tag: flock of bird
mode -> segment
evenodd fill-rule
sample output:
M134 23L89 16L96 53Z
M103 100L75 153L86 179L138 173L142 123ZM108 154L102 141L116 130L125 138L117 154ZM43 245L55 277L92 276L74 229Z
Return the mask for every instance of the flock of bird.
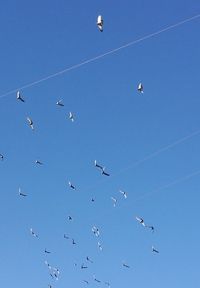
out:
M45 263L49 275L52 281L59 279L60 275L60 270L56 267L52 266L46 259ZM91 229L92 233L97 237L97 247L99 251L103 251L103 246L100 240L100 235L101 233L99 228L94 224ZM109 177L110 173L106 169L106 167L100 164L95 159L94 166L98 172L99 171L102 176ZM136 216L135 219L142 227L149 230L154 233L154 226L147 224L146 223L143 218ZM93 264L93 260L88 256L85 258L85 262L80 265L80 269L89 269L89 264ZM100 32L103 32L104 24L103 18L100 14L97 18L97 26ZM94 274L92 277L93 281L98 283L102 283L108 287L112 287L111 286L110 282L101 280L97 278ZM25 103L26 101L19 90L18 92L17 90L16 97L19 102ZM34 121L28 115L27 122L29 126L32 130L35 130ZM64 239L71 241L72 245L76 245L77 244L75 240L67 235L63 234ZM30 232L31 236L39 239L39 234L30 227ZM139 93L144 93L143 83L139 83L137 89ZM128 198L128 193L120 189L119 192L125 200ZM77 189L75 184L70 181L68 181L69 188L73 190ZM130 269L132 267L128 264L123 261L120 265L126 269ZM68 117L71 122L75 121L74 115L70 110ZM29 195L23 192L20 187L18 191L20 197L25 197ZM114 208L117 204L117 198L111 196L111 200ZM64 107L64 104L62 100L58 100L55 104L60 107ZM151 249L152 253L159 253L158 249L152 245ZM87 279L83 279L83 284L89 285L91 281ZM36 165L43 165L42 161L37 159L35 162ZM74 218L70 215L68 215L67 220L73 222ZM47 254L51 254L51 251L45 248L44 253ZM3 161L4 159L4 155L0 154L0 160ZM48 288L53 288L54 284L48 284ZM93 202L96 200L92 197L91 201ZM74 265L77 266L76 262Z

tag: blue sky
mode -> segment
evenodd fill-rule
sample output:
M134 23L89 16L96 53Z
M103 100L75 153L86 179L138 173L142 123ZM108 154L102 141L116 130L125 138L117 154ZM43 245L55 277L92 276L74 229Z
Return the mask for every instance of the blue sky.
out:
M200 128L198 81L199 83L199 36L200 20L196 19L166 32L71 71L21 91L26 103L17 102L15 92L1 98L4 93L111 50L122 45L198 14L200 10L199 1L119 1L15 1L2 2L0 14L1 44L0 127L1 132L0 151L4 156L4 160L0 162L1 188L0 216L1 220L0 251L1 287L48 287L48 283L55 287L107 287L104 282L109 282L114 288L123 287L197 287L200 283L198 274L200 233L198 228L200 176L186 177L200 169L200 135L198 134L135 166L136 162L183 137L190 135ZM59 281L50 278L45 260L60 270ZM135 220L135 216L143 217L146 223L155 226L155 233L151 233ZM111 176L105 178L94 166L95 159L107 169ZM104 32L100 33L96 25L96 18L100 13L104 19ZM27 115L33 119L35 127L34 132L29 128L26 119ZM99 239L90 231L94 224L101 230ZM144 94L139 94L136 87L140 81L144 86ZM19 197L18 192L19 187L29 195L25 198ZM64 233L77 241L76 245L63 238ZM151 253L152 244L161 252L157 256ZM67 118L70 110L74 113L74 124ZM128 198L124 200L118 189L126 190ZM177 179L184 179L176 184L159 190ZM78 189L73 192L68 185L70 180ZM30 227L39 235L38 239L30 235ZM59 107L55 104L59 99L63 99L64 107ZM114 209L111 197L117 198L118 202ZM39 166L34 163L39 158L45 165ZM130 269L122 267L123 260L130 265ZM81 263L88 264L88 269L80 269ZM99 251L97 241L102 243L103 250ZM94 263L87 263L86 256L90 257ZM72 223L66 219L70 214L73 218ZM45 249L52 251L49 255L44 254ZM93 275L102 282L94 282ZM90 281L88 286L83 280ZM93 196L96 202L91 202Z

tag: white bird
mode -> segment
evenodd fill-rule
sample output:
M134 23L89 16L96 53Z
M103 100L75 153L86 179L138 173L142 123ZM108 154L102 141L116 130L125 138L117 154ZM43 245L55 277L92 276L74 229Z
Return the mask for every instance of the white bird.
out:
M152 246L152 252L155 253L159 253L159 251L158 250L153 247L155 246Z
M70 113L69 111L69 118L73 123L74 121L74 116L71 111Z
M144 93L144 89L142 83L139 83L137 90L141 93Z
M100 31L103 32L103 26L104 22L102 17L100 14L97 18L97 25Z
M72 184L70 181L68 183L70 188L74 190L76 190L76 187L73 185Z
M34 130L33 122L31 118L27 117L27 119L28 123L32 130Z
M56 102L56 105L63 107L64 105L62 102L62 100L60 100Z
M30 228L30 231L31 235L37 238L38 238L38 235L34 232L32 228Z
M95 226L92 227L92 231L98 238L100 234L100 233L99 229Z
M136 216L136 220L140 222L139 223L145 227L146 227L146 224L145 224L143 219L139 217Z
M40 165L44 165L43 164L40 160L36 160L35 163Z
M113 206L116 207L117 199L113 197L111 197L111 199L113 202Z
M100 249L101 252L103 250L102 246L100 242L96 243L98 244L98 248Z
M19 195L25 197L28 195L21 192L21 188L19 186Z
M16 96L17 100L21 100L19 101L24 102L26 101L21 97L20 91L17 91Z
M127 193L125 191L119 190L119 192L123 195L126 200L127 198Z

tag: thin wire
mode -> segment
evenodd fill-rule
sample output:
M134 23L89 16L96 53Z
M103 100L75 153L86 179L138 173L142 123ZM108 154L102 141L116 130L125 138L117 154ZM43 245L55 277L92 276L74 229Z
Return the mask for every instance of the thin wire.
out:
M198 129L190 134L178 139L170 144L165 146L161 148L141 159L131 164L115 173L110 175L110 178L116 177L117 176L128 170L135 168L145 162L156 157L157 156L162 153L169 150L169 149L173 148L178 145L198 135L200 135L200 129ZM110 180L107 178L106 178L98 182L99 185L106 182ZM97 185L97 184L93 184L95 185L92 185L86 189L83 190L90 190L94 189Z
M171 25L167 27L142 37L138 39L132 41L117 48L111 50L99 55L79 63L64 69L55 73L42 78L33 82L27 84L18 88L11 90L5 93L0 95L0 98L3 98L11 94L24 89L29 88L43 82L55 77L59 76L72 70L74 70L89 63L93 62L102 58L108 55L114 54L114 53L126 48L127 48L143 41L158 35L162 33L177 27L200 17L200 13L196 15L191 17Z

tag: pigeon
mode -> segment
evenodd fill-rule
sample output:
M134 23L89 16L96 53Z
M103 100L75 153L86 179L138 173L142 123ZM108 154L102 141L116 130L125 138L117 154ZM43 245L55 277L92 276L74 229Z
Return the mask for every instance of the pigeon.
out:
M137 90L141 93L144 93L144 91L142 83L139 83Z
M136 216L136 220L140 222L139 223L145 227L146 227L146 226L143 219L139 217Z
M87 269L88 267L83 264L81 265L81 269Z
M86 259L88 262L93 263L93 262L87 255Z
M68 183L70 188L74 190L76 190L76 187L73 185L72 184L70 181Z
M100 14L97 18L97 25L100 31L103 32L103 22L104 22L102 17Z
M3 161L4 157L1 153L0 156L1 161Z
M68 220L72 221L74 219L70 216L68 216Z
M100 242L96 243L98 244L98 247L101 252L103 249Z
M153 247L155 246L152 246L152 252L155 253L159 253L159 251L158 250Z
M122 267L130 268L130 266L125 263L121 264L124 266Z
M20 92L18 91L17 90L16 96L17 100L20 100L21 102L25 102L25 101L21 96Z
M50 254L51 252L47 250L46 251L46 247L44 252L46 252L44 253Z
M64 105L62 102L62 100L60 100L56 102L56 105L63 107Z
M38 238L38 235L34 232L32 228L30 228L30 231L31 235L32 235L37 238Z
M121 190L118 191L123 195L126 200L127 198L127 193Z
M94 281L99 282L97 283L101 283L101 281L96 278L94 274L93 277Z
M113 206L116 207L117 199L113 197L111 197L111 199L113 202Z
M21 192L21 188L19 188L19 195L25 197L28 195Z
M73 123L74 121L74 117L72 113L73 112L69 112L69 118Z
M32 130L34 130L33 122L31 118L27 117L27 119L28 123Z
M40 160L36 160L35 163L40 165L44 165L43 164Z

